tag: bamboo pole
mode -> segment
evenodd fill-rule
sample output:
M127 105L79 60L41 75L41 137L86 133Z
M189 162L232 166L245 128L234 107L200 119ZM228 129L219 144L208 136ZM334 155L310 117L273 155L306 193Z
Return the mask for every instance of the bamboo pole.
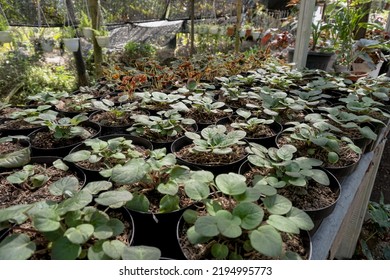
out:
M195 51L194 44L195 37L194 32L194 27L195 9L195 0L190 0L190 6L191 12L190 20L191 24L190 37L190 56L192 57Z

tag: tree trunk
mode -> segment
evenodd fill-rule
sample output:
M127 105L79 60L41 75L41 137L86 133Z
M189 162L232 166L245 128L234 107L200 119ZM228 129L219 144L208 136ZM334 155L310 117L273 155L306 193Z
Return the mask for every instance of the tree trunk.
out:
M235 52L238 53L240 49L240 32L241 28L242 12L242 0L237 0L236 9L237 7L237 18L235 32Z
M94 55L95 75L97 79L102 77L103 75L103 71L102 66L103 58L102 49L98 44L94 35L93 33L92 39L93 43ZM88 0L89 12L90 10L92 24L92 28L96 30L99 30L101 25L100 4L100 0Z
M83 86L88 86L89 84L89 78L86 69L81 50L81 43L80 46L77 52L73 52L77 73L77 75L78 87ZM66 0L66 5L69 15L71 22L75 23L76 21L75 13L73 4L71 0Z

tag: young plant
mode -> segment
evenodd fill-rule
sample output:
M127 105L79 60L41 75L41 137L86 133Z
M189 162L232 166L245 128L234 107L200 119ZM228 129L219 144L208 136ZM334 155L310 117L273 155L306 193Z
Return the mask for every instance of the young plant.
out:
M135 121L131 128L127 129L132 135L141 136L153 141L160 142L168 142L183 136L185 132L189 131L191 126L195 124L195 121L192 119L184 118L175 110L170 110L166 111L161 111L157 113L160 116L135 115L131 117Z
M81 191L76 192L65 184L53 183L50 187L50 191L53 195L66 197L59 202L53 202L43 201L32 204L16 205L0 210L0 224L8 223L12 225L10 234L0 243L0 259L26 260L31 258L36 259L60 259L64 260L87 259L91 260L114 259L134 259L137 254L151 250L155 259L159 259L160 253L157 248L141 247L129 247L127 230L124 221L109 215L133 198L130 192L122 190L109 190L113 184L104 180L88 183ZM92 202L99 207L89 206ZM33 226L27 227L28 222Z
M47 127L52 134L55 139L71 139L77 137L81 137L82 139L86 139L91 137L91 133L83 127L79 125L83 122L88 120L88 117L84 114L79 114L71 118L67 117L57 118L57 112L48 111L50 112L40 114L33 119L29 120L31 123L38 124L42 125Z
M228 132L225 126L221 125L212 125L214 126L209 126L203 129L200 134L192 132L186 132L185 135L193 141L194 145L191 150L194 154L199 152L204 153L224 154L228 154L233 152L232 146L243 145L247 143L241 140L245 138L246 132L242 130L235 130Z
M265 195L273 195L277 193L277 189L284 187L294 187L297 194L306 195L309 184L312 180L324 186L328 186L330 183L328 176L324 170L314 168L322 165L322 161L313 158L301 157L296 157L297 148L295 146L287 144L279 148L272 147L268 149L256 143L250 143L250 147L247 147L247 152L249 153L248 160L254 167L262 169L260 173L253 182L255 188Z
M183 216L188 228L186 234L190 243L196 247L207 248L201 254L201 258L222 259L260 259L265 257L276 258L302 258L298 254L290 251L283 244L282 235L292 236L300 234L300 230L309 230L313 227L313 223L308 215L303 211L292 206L289 200L280 195L263 197L259 204L260 193L252 190L247 186L246 179L243 175L232 173L218 175L215 179L214 187L217 191L212 198L203 200L204 207L200 207L196 210L186 210Z
M274 119L263 119L255 117L251 117L252 115L250 111L245 110L241 108L239 108L236 112L239 117L240 118L235 119L235 122L231 123L231 127L244 130L250 138L254 138L258 135L263 135L259 137L263 137L266 136L268 131L271 135L275 135L275 134L269 126L270 125L274 123Z
M151 155L147 160L138 158L132 159L123 165L118 165L111 169L108 175L118 188L122 188L129 189L135 197L125 205L129 208L136 211L156 213L165 213L174 211L187 206L186 204L195 202L208 197L210 193L209 182L214 179L212 173L204 171L192 171L188 167L176 164L176 157L172 154L166 154L166 148L151 151Z
M60 100L55 104L56 108L63 111L72 112L80 112L80 113L88 111L92 109L93 109L92 104L92 100L94 96L90 94L81 93L79 94L73 95L69 97L63 98Z
M97 138L87 139L82 143L86 146L86 149L75 151L64 157L64 160L84 166L89 169L96 169L100 171L106 169L110 169L117 165L122 165L131 159L136 158L143 158L148 157L149 151L138 149L133 143L133 141L124 137L116 137L105 141Z
M151 93L149 92L138 92L134 93L135 96L142 99L142 102L141 107L148 109L161 111L159 110L168 110L170 109L172 104L174 104L180 100L185 98L186 97L180 94L167 94L162 92L158 92L156 91Z
M138 102L128 103L122 104L118 106L114 105L116 104L110 100L106 99L101 99L103 100L92 100L91 102L94 108L107 112L109 115L109 119L120 119L126 117L130 117L134 111L138 109L139 108L139 104Z
M34 95L30 95L26 97L30 102L31 104L42 105L56 105L59 101L60 99L69 97L69 94L66 92L55 92L47 91L43 91Z

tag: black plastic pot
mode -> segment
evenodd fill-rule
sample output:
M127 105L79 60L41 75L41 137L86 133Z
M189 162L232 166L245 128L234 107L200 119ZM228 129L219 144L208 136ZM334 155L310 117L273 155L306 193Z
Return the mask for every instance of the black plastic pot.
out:
M317 69L324 70L326 71L330 65L331 60L334 53L319 52L313 51L309 51L307 55L306 66L306 68L311 69ZM291 62L293 61L294 51L294 49L290 49L288 52L288 61Z
M277 135L282 131L283 127L280 123L276 122L274 122L270 124L265 125L267 126L274 132L273 136L254 138L247 137L243 138L248 142L252 142L257 143L267 148L273 147L277 147L276 146L275 140ZM234 115L231 117L226 117L219 120L216 124L229 125L233 122L235 117L238 117L238 115Z
M13 128L0 128L0 135L4 136L21 135L27 136L28 135L42 126L38 126L40 125L34 127L28 128L19 128L21 129ZM0 119L0 124L4 124L7 121L11 121L13 120L1 118L3 119Z
M188 145L192 144L192 140L185 136L184 136L172 142L171 151L177 156L177 163L185 165L191 168L196 168L212 172L215 176L219 174L233 172L237 172L242 162L246 159L247 155L246 155L240 159L230 163L224 164L215 164L217 165L209 164L199 164L187 161L181 158L177 154L181 149Z
M92 122L99 124L101 127L101 135L120 134L125 134L127 133L126 128L127 130L130 126L131 128L132 123L125 125L106 125L101 123L103 122L97 122L93 121L93 117L100 113L102 113L102 111L95 111L89 116L89 120Z
M30 138L31 146L32 156L50 156L54 155L56 156L63 157L67 155L70 151L70 150L76 146L82 142L76 142L73 144L52 148L50 148L38 147L33 144L33 140L37 133L45 131L49 131L47 127L43 127L34 131L27 136ZM96 132L92 137L92 138L97 137L100 135L101 129L100 125L97 124L89 121L84 121L81 125L85 127L89 127L95 130Z
M343 179L352 174L358 165L360 161L361 157L361 155L359 155L359 159L356 162L349 165L340 167L336 167L324 166L324 170L325 169L332 173L340 182L344 180Z
M151 213L146 213L127 209L133 218L134 224L134 235L133 244L134 246L143 245L156 247L160 249L163 258L168 258L180 260L185 259L176 238L177 224L185 209L181 209L170 213L159 213L155 214Z
M143 138L126 134L111 134L113 135L108 135L97 137L99 139L106 141L110 139L119 137L123 137L128 140L132 140L132 144L143 147L150 150L153 150L153 146L151 142ZM97 181L102 180L106 180L108 179L100 175L99 171L97 170L88 169L77 164L78 163L73 163L69 162L69 164L72 164L76 166L81 169L85 173L87 178L87 182ZM80 143L70 150L69 154L72 153L76 152L80 150L86 150L91 149L83 143Z

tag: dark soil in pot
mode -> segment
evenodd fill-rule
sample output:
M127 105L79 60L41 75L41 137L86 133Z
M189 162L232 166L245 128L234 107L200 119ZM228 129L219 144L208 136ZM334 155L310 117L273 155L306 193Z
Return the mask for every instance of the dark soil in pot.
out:
M114 113L106 111L96 111L89 116L89 120L92 122L97 123L101 126L101 135L118 134L127 134L126 129L130 127L134 122L130 117L138 113L141 114L145 113L140 111L136 112L132 111L133 112L125 112L122 116L118 117Z
M20 184L12 184L7 181L7 177L13 173L22 169L23 168L14 169L1 172L0 177L0 185L2 186L0 189L0 208L6 208L12 205L23 204L27 204L45 200L60 201L63 197L52 195L49 191L49 185L54 182L66 176L73 176L79 179L80 189L83 187L86 181L85 174L78 168L71 168L67 171L60 170L53 167L52 165L54 161L61 158L52 156L50 157L32 157L30 162L34 167L35 174L42 174L49 177L48 181L42 186L34 190L31 189L28 182Z
M240 165L245 159L247 155L245 149L245 145L236 145L232 146L233 151L232 153L220 155L207 152L199 152L195 153L191 152L191 148L194 147L192 140L185 136L180 138L173 142L171 149L176 156L179 163L192 167L198 168L209 171L213 172L214 175L231 172L237 172Z
M32 132L40 127L40 125L32 124L27 122L23 120L15 119L17 120L11 119L0 119L0 131L3 136L12 135L24 135L26 136Z
M85 139L80 137L76 137L69 139L58 139L54 138L53 133L49 131L48 127L43 127L36 130L28 135L30 139L31 143L32 153L33 156L49 156L53 155L63 157L67 155L73 147L74 147ZM100 135L101 129L100 125L87 121L80 124L91 133L92 137L96 137Z
M219 120L232 114L231 112L226 112L222 110L217 109L215 113L209 112L211 113L207 113L203 111L192 108L185 115L186 118L190 118L196 121L198 128L199 131L208 126L214 124Z

